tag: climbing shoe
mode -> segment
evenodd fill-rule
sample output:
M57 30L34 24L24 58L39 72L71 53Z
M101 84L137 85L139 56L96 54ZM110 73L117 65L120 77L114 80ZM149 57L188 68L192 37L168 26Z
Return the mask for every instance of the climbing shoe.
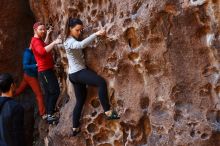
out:
M46 120L47 120L48 125L49 124L53 124L54 125L58 124L59 120L59 118L54 115L48 115Z
M109 120L120 119L120 116L116 113L118 112L112 111L110 115L105 114L106 119Z
M77 134L81 132L80 128L72 128L72 136L76 136Z

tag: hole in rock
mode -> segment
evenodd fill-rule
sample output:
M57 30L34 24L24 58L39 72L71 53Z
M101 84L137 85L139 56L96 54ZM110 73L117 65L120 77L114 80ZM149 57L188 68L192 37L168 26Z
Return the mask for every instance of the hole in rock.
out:
M89 124L89 126L88 124L87 129L89 133L93 133L97 131L98 131L98 127L93 123Z
M92 112L91 116L92 114L92 118L93 117L97 115L97 112L95 111L93 112Z
M104 27L106 23L104 19L100 21L102 22L101 23L102 27Z
M91 102L92 107L97 108L100 106L100 101L97 99L93 99Z
M96 8L95 10L92 10L91 13L92 16L95 16L97 12Z
M120 12L119 18L123 18L124 17L124 13L122 12Z
M130 27L132 28L128 28L125 32L124 35L125 39L128 43L131 48L135 48L139 46L139 43L136 35L136 31L134 27Z
M140 106L142 109L146 109L148 107L149 103L149 98L148 97L144 97L140 99Z
M202 139L207 139L209 135L207 133L203 133L201 136Z
M135 52L132 52L128 54L129 61L130 60L132 60L133 61L139 57L139 54Z
M131 23L132 22L131 18L128 18L124 20L123 26L125 27Z
M124 116L128 118L129 117L131 113L131 109L125 109Z
M195 131L191 131L190 134L191 137L194 137L195 135Z

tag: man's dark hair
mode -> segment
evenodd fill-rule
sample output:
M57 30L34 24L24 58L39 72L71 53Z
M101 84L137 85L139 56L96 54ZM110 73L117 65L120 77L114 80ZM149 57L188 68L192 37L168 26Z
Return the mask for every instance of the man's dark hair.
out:
M0 91L3 93L8 92L10 90L11 84L15 83L14 82L13 77L8 73L0 73Z

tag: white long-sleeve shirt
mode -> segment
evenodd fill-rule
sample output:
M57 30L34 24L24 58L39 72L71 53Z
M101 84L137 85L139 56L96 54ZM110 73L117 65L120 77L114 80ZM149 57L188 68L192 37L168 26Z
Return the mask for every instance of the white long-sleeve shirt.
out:
M82 41L79 41L74 38L70 36L68 37L64 43L64 47L66 51L68 61L69 65L69 69L68 73L71 74L81 70L85 68L86 68L85 63L84 55L82 51L82 49L83 49L87 46L93 41L97 38L97 35L95 34L93 34L91 35Z

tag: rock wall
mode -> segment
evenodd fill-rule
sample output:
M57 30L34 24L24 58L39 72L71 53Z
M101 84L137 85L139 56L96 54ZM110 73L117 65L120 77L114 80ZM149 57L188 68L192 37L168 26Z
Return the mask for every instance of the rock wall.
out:
M42 0L38 1L30 0L31 7L37 19L46 23L54 26L53 38L61 33L64 38L65 27L68 17L79 17L84 23L85 30L84 35L86 36L105 26L107 33L107 37L99 39L85 50L85 55L88 66L107 80L110 100L114 108L119 112L121 119L116 121L108 121L103 118L102 109L98 100L96 88L89 87L88 98L84 108L83 115L81 120L82 126L82 131L80 135L76 137L71 137L72 110L75 103L75 99L72 84L69 82L67 73L68 65L64 48L56 48L56 55L57 69L63 92L61 96L70 96L69 102L64 105L60 112L61 116L59 125L49 127L49 133L45 140L48 145L60 146L64 145L97 146L137 146L141 145L150 146L181 146L185 145L194 146L215 146L219 145L220 116L219 91L220 93L219 72L219 23L219 11L220 1L218 0L140 0L129 0L125 1L113 0Z
M0 72L8 72L12 73L15 77L20 79L22 75L22 59L23 51L25 47L29 47L29 42L32 35L33 34L32 25L34 22L34 17L30 9L28 1L22 0L18 1L10 0L1 0L0 5L0 14L1 12L0 21L1 21L0 26Z
M7 72L11 73L14 77L18 86L23 76L22 66L22 62L23 50L27 47L29 47L29 43L30 39L33 34L32 26L35 20L34 16L30 9L29 2L25 0L1 0L0 3L0 60L0 73ZM33 108L34 101L34 97L30 90L27 90L18 98L19 102L24 106L25 112L24 116L25 118L25 136L26 134L25 140L27 145L30 146L32 145L33 141L34 117L34 106Z

